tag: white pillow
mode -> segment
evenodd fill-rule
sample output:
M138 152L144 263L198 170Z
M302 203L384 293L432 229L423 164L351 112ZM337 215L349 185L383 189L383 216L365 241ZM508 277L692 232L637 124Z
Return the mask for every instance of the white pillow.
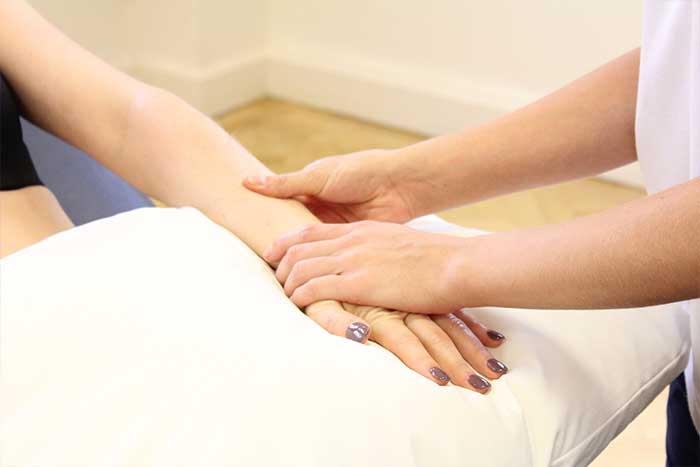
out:
M544 311L489 309L473 310L480 319L509 336L507 342L493 353L512 368L485 397L455 386L440 387L409 370L390 353L375 345L365 346L329 335L289 303L266 265L238 239L194 209L163 209L146 208L94 222L52 237L0 261L0 282L2 391L0 465L65 466L407 466L576 466L588 463L684 368L688 353L687 316L676 306L610 311ZM413 226L435 231L465 231L432 217L417 220Z

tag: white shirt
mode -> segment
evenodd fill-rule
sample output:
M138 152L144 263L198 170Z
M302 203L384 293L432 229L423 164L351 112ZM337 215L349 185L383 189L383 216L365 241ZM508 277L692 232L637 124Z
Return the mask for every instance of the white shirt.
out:
M700 0L646 0L645 5L636 122L636 141L638 157L643 173L647 190L650 194L658 192L700 176ZM700 424L700 300L693 300L684 304L690 315L692 350L686 374L690 412L697 430Z

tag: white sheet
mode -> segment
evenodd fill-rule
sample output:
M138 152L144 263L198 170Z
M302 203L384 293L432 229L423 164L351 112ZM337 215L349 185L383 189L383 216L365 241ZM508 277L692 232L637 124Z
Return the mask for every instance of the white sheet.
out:
M364 346L327 334L297 310L286 298L266 265L239 240L194 209L147 209L114 216L55 236L0 261L1 354L0 465L73 466L411 466L579 466L591 461L684 367L688 354L687 315L674 305L630 311L536 311L493 309L474 310L475 314L510 338L494 355L512 368L485 397L455 386L439 387L409 370L392 355L376 345ZM436 231L459 229L433 217L416 220L415 227Z

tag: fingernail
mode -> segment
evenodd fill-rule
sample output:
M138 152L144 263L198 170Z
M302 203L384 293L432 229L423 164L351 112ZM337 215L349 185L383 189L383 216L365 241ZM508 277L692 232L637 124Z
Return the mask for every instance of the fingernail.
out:
M469 383L476 389L481 391L487 389L491 387L491 385L488 381L481 377L477 375L470 375L468 379Z
M487 334L492 340L501 341L505 339L505 336L501 333L497 331L493 330L489 330L488 329Z
M429 371L432 376L436 379L442 383L448 383L450 380L449 376L441 369L437 367L432 367Z
M492 358L487 361L487 365L489 369L490 369L496 373L500 374L504 374L508 372L508 367L503 363L496 359Z
M347 327L346 334L345 334L348 339L358 342L363 342L365 338L369 332L369 327L365 324L360 322L356 322Z

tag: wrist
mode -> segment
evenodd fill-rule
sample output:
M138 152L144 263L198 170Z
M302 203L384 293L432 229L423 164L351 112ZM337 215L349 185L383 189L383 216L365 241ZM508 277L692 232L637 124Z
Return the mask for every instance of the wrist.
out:
M444 294L449 298L454 309L469 307L480 307L492 304L488 297L492 295L490 289L493 282L490 278L488 257L488 235L481 235L476 237L458 238L444 269L442 282L445 287Z
M456 134L446 134L395 150L390 153L391 163L387 164L389 171L388 177L392 180L396 190L410 205L416 217L433 213L440 211L452 204L451 179L454 175L454 169L453 165L454 153L459 147L461 143L456 140L460 136Z
M376 169L384 181L387 191L398 197L405 206L410 214L406 221L432 212L422 202L428 192L425 180L429 180L428 168L422 163L422 148L416 148L417 144L401 148L384 151L381 157L377 159Z

